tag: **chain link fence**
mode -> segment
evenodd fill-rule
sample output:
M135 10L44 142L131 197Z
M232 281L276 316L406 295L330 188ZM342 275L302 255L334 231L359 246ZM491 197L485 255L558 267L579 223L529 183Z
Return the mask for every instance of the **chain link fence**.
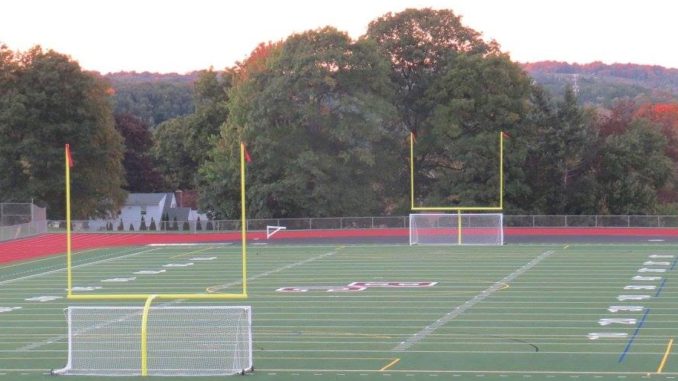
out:
M504 215L504 227L562 228L573 227L595 227L599 228L612 227L655 228L678 228L678 215L663 215L659 216L639 215ZM164 221L150 224L144 221L98 220L94 221L72 221L72 231L77 232L188 232L196 233L205 232L231 232L240 230L240 220L180 221ZM382 216L380 217L350 217L314 218L251 219L247 221L247 230L262 231L268 226L283 226L290 230L318 230L329 229L333 230L366 229L409 228L409 216ZM49 231L65 231L66 225L64 221L49 221Z
M41 234L47 231L46 209L38 207L30 203L0 203L0 241L15 239Z

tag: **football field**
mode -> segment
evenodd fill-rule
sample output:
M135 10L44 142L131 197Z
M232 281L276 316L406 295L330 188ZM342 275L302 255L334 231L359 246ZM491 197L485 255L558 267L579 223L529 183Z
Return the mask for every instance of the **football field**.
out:
M508 245L496 247L413 247L402 245L251 245L248 257L248 300L238 301L177 302L182 305L252 305L255 372L244 377L265 380L399 380L472 379L476 380L671 379L678 377L678 363L673 352L673 341L678 335L678 246L641 244L615 245ZM67 327L63 309L67 306L118 305L142 306L144 302L74 302L65 300L66 275L63 254L0 266L0 380L48 380L50 370L62 368L67 362ZM73 256L73 284L77 293L196 292L240 292L240 247L236 245L208 244L185 246L149 246L81 251ZM76 377L86 381L95 377Z

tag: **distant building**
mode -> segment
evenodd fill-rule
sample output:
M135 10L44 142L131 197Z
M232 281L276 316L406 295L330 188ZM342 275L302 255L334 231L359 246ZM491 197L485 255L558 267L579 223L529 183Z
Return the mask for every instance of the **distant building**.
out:
M142 216L144 220L146 228L150 230L152 221L155 222L156 230L161 230L161 226L164 216L170 225L176 220L180 230L184 230L184 222L188 222L188 226L190 230L195 230L198 218L205 223L208 219L206 214L201 214L196 210L189 207L182 207L181 202L176 195L182 196L182 192L178 190L177 194L173 193L130 193L125 203L121 209L115 224L116 230L122 220L122 225L125 230L130 230L131 225L136 232L140 229Z
M140 229L142 216L148 228L153 220L158 228L164 214L173 208L177 208L177 202L174 193L130 193L120 212L118 219L123 221L124 230L128 230L131 224L136 231Z

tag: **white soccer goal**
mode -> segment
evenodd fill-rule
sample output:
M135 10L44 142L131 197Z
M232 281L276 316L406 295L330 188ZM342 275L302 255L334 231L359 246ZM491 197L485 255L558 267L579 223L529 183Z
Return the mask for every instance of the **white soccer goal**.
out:
M241 374L253 370L251 320L251 308L247 306L161 306L151 306L147 315L146 339L142 338L143 307L67 307L66 312L68 323L68 362L64 369L54 370L53 374L107 376L211 376Z
M503 214L467 214L420 213L410 214L409 223L409 240L411 245L503 245L504 238L503 225Z
M272 226L268 225L266 228L267 239L269 239L273 236L280 231L285 230L286 230L286 227L284 226Z

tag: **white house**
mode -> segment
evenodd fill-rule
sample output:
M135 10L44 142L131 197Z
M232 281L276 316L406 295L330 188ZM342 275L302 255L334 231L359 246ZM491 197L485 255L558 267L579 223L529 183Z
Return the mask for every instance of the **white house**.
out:
M130 193L124 205L121 209L118 221L122 221L125 230L129 230L131 224L136 231L140 229L142 216L148 228L153 220L158 227L162 219L162 215L172 208L176 208L177 204L174 193Z

